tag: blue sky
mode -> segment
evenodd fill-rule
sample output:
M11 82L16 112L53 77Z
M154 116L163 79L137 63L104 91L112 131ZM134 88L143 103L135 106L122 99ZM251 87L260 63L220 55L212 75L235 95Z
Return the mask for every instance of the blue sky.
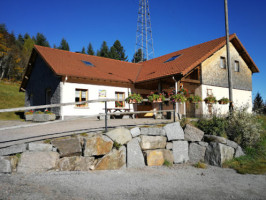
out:
M68 41L71 51L81 51L83 46L87 47L88 43L91 42L95 51L99 49L104 39L110 47L116 39L120 40L125 49L129 59L131 61L135 48L137 20L138 0L49 0L43 1L29 0L25 1L19 0L1 0L0 15L0 23L5 23L9 31L13 31L16 35L20 33L34 35L38 32L43 33L47 38L51 46L58 45L63 37ZM191 46L217 38L225 35L224 14L224 0L149 0L151 17L155 55L156 57ZM264 100L266 100L266 58L266 11L266 0L228 0L229 12L230 33L236 33L242 43L260 70L261 72L253 75L253 98L257 92L260 92Z

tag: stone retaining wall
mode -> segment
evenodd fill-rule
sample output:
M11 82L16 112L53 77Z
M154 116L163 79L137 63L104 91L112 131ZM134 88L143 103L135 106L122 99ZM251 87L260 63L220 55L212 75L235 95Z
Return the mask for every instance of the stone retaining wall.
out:
M211 165L220 166L227 160L244 155L240 146L234 142L221 137L206 135L200 130L188 124L183 130L178 122L165 125L152 127L137 127L130 129L122 128L124 127L114 129L106 133L83 134L38 142L11 146L6 148L0 149L0 173L9 173L13 172L24 173L43 172L51 170L62 171L78 171L101 170L110 170L126 168L141 168L145 166L156 166L169 165L188 162L192 164L196 163L200 161Z

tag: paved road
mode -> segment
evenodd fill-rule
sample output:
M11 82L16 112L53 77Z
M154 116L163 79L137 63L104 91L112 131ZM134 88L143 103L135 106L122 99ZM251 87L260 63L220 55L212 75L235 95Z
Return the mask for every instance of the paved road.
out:
M100 131L104 130L104 120L98 120L94 118L82 118L80 119L74 119L66 121L57 121L45 123L32 123L17 121L8 122L6 121L0 121L0 148L6 147L11 145L18 144L31 141L36 141L44 139L63 136L75 134L79 133ZM108 120L108 127L128 126L141 125L149 125L161 123L166 123L171 121L167 120L155 120L151 118L147 118L145 119L114 119Z
M23 174L6 175L0 174L0 200L12 199L16 200L25 199L30 200L43 199L60 200L73 199L77 200L98 199L113 199L117 200L124 199L134 199L138 200L147 199L170 199L177 200L194 199L198 200L202 199L207 200L212 199L216 200L231 199L239 200L250 199L265 199L266 195L266 175L242 175L238 174L233 170L209 166L208 169L199 169L185 165L176 165L172 168L162 167L148 167L141 169L131 169L103 171L79 172L52 172L40 174L22 175Z

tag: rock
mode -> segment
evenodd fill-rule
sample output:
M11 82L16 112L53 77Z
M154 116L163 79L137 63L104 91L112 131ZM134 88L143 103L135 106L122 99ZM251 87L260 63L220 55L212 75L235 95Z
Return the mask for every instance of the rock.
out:
M125 144L131 140L132 138L131 134L129 130L125 128L117 128L115 129L110 131L105 134L114 141L115 141L120 144Z
M237 157L235 158L242 156L246 155L245 154L240 146L238 146L235 151L235 153L234 157Z
M220 143L215 142L211 142L208 146L206 150L205 156L205 160L208 164L216 166L218 166L222 167L222 164L227 160L229 160L233 158L234 154L234 148L230 147Z
M140 145L142 150L161 149L162 149L166 147L166 137L160 136L150 136L142 135L140 136L141 140Z
M100 136L95 136L91 138L86 139L85 147L84 152L84 156L95 156L104 155L108 153L112 150L113 145L113 141L109 138L106 136L102 135Z
M175 123L168 124L162 128L165 130L168 140L168 141L179 140L179 139L182 140L184 139L184 132L179 122L175 122Z
M148 128L141 128L141 133L139 134L143 135L156 136L165 136L166 134L163 128L155 127L152 127Z
M104 156L104 157L99 160L95 167L95 170L114 170L122 168L126 166L126 149L123 145L119 150L114 149L109 153Z
M17 171L19 173L27 173L44 172L46 171L55 169L58 161L59 159L59 154L56 152L26 152L22 153L20 160L18 164Z
M28 146L28 150L31 151L51 151L53 150L53 146L51 144L35 143L29 143Z
M199 145L206 147L209 145L207 142L198 142Z
M11 168L11 164L9 160L4 157L0 156L0 173L10 173L12 172Z
M231 147L235 149L238 147L238 144L235 142L227 139L226 141L226 145Z
M5 158L10 161L11 167L12 172L16 172L17 170L17 166L19 159L16 155L12 156L9 156Z
M201 141L204 135L204 132L197 128L189 124L187 124L184 130L184 134L185 134L184 136L185 140L194 142L195 141Z
M202 161L204 162L205 153L206 149L206 147L200 145L195 143L190 143L189 148L189 161L194 164L200 162L198 161Z
M166 147L166 149L171 150L173 149L173 143L171 142L167 142Z
M6 155L10 155L24 152L26 151L26 144L17 144L19 145L14 145L9 147L3 148L0 149L0 157L2 154L2 156Z
M137 138L135 138L128 142L127 147L127 167L130 168L140 168L145 166L144 157L140 147L139 142Z
M132 129L131 128L130 132L133 138L136 137L138 137L139 136L141 132L140 133L140 128L138 127L136 127Z
M227 139L226 138L212 135L204 135L204 141L207 142L215 142L225 144L227 143Z
M172 152L170 150L162 149L158 149L154 150L149 150L145 151L147 164L149 166L161 166L163 165L165 161L167 161L171 164L173 164L173 160L174 160Z
M58 169L61 171L89 171L90 169L94 164L95 157L83 157L75 156L73 157L65 157L60 159L58 163Z
M58 150L60 154L60 157L73 156L80 156L82 152L82 151L79 139L77 138L70 138L66 139L56 139L51 141L52 145L56 147Z
M173 141L173 149L174 163L184 163L188 161L189 160L188 153L188 142L186 141Z

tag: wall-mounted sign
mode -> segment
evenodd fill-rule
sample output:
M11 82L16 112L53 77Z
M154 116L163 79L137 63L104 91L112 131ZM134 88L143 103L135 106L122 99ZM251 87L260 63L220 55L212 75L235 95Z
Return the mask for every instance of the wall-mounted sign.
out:
M99 98L106 98L106 90L99 90Z

